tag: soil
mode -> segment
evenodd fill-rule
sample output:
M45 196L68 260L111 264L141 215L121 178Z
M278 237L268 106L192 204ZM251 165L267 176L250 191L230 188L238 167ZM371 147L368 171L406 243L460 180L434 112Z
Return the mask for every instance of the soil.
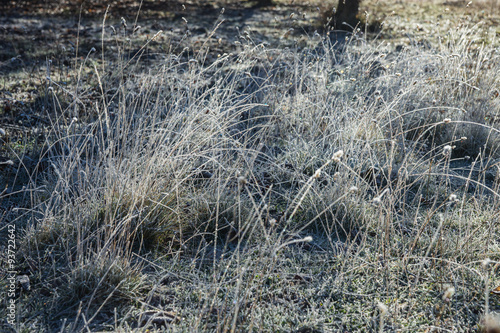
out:
M124 57L132 58L140 52L143 66L148 66L169 54L176 54L187 48L186 56L197 54L202 46L208 48L208 61L224 53L238 51L238 41L243 35L249 36L256 45L264 42L274 46L307 45L316 29L320 28L318 23L319 13L314 3L304 1L299 4L288 1L279 1L272 7L256 7L253 1L177 1L173 0L153 1L139 1L125 0L109 2L109 6L100 1L89 1L77 2L63 0L59 1L10 1L0 4L0 97L0 122L10 124L12 130L25 125L33 126L42 115L26 120L27 114L36 115L43 101L48 78L56 82L63 90L72 88L78 78L84 83L93 74L92 66L79 74L80 66L87 57L99 64L104 57L109 63Z

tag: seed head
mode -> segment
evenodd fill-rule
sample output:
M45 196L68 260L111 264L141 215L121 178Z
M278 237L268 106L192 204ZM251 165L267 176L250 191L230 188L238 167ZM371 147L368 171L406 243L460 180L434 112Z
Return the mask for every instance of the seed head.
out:
M448 286L448 287L445 291L442 298L444 302L449 302L450 300L453 296L455 292L455 288L451 286Z
M343 150L339 150L333 154L332 160L336 162L340 162L340 160L343 156L344 154Z
M307 236L303 238L302 241L305 242L311 242L313 241L313 237L311 236Z
M381 204L383 196L387 193L391 191L389 190L391 189L387 188L378 196L373 198L372 201L373 203L377 205Z
M319 169L317 169L314 174L313 177L314 179L318 179L321 175L321 170Z
M451 121L451 119L449 118L445 118L443 121L443 123L450 123Z
M481 264L483 268L483 269L487 269L488 267L491 263L492 262L491 259L487 258L483 260Z
M243 186L247 184L247 181L245 177L241 176L239 176L238 179L238 184L241 186Z
M377 306L379 310L380 311L382 316L385 316L383 315L387 314L388 310L387 306L381 302L379 302L381 301L377 302Z
M353 193L357 193L359 189L357 189L359 188L355 186L351 186L349 189L349 192Z
M493 313L488 313L484 315L484 317L480 320L480 324L477 326L480 326L480 332L487 332L496 333L500 331L500 315L499 313L491 312Z
M445 156L449 156L451 155L452 147L453 146L447 145L443 147L443 155Z

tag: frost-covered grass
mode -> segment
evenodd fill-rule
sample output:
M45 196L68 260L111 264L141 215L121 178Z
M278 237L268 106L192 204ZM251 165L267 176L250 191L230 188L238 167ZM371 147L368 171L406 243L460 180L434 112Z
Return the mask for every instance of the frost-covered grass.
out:
M36 162L19 158L3 168L7 175L24 180L25 187L2 193L2 200L14 202L2 215L2 227L8 223L17 225L19 269L31 279L31 291L19 289L17 331L83 331L112 330L144 332L165 323L167 331L290 331L294 332L365 331L469 331L494 320L500 309L500 299L489 291L499 283L500 241L500 134L500 54L493 44L482 43L476 26L463 26L449 34L444 41L429 45L414 43L400 48L380 39L366 40L362 35L310 35L317 48L282 48L256 42L250 33L242 36L239 51L208 61L205 52L165 53L163 61L139 67L140 57L115 63L99 62L102 54L90 53L81 64L93 64L93 89L99 96L84 116L74 117L80 90L63 102L49 82L46 99L54 112L47 113L46 138Z

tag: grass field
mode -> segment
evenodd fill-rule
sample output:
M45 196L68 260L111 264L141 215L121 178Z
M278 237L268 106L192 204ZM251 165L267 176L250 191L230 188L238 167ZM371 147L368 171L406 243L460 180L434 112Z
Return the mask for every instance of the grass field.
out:
M93 2L75 7L65 0L56 4L22 2L0 19L0 242L1 331L38 332L171 332L500 332L500 269L500 4L496 1L364 1L360 17L367 24L350 33L325 29L320 22L330 8L320 1L276 0L273 7L256 9L236 1L168 1L162 2L112 2L109 8Z

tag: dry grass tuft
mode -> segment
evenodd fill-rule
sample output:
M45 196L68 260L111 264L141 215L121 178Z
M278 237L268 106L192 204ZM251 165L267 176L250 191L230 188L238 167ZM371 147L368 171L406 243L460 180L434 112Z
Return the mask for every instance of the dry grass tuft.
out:
M336 41L321 35L315 49L280 48L257 42L250 34L241 36L237 51L209 60L205 49L165 53L162 61L142 67L140 52L128 59L122 52L113 63L97 52L91 52L79 64L93 75L62 104L56 82L47 81L47 123L44 143L32 143L40 159L29 164L11 145L12 165L0 164L15 185L18 176L25 186L0 195L1 201L16 201L4 212L2 225L15 224L19 231L19 267L30 276L31 292L20 292L17 330L64 331L118 330L143 332L152 328L176 331L284 331L307 332L387 330L438 330L465 331L477 325L491 331L500 309L500 299L488 291L497 278L500 255L500 168L499 89L500 55L492 44L478 44L477 27L464 25L428 48L416 42L400 48L380 39L368 40L359 32ZM84 112L78 108L88 87L100 96ZM9 130L2 130L0 139L4 144Z

